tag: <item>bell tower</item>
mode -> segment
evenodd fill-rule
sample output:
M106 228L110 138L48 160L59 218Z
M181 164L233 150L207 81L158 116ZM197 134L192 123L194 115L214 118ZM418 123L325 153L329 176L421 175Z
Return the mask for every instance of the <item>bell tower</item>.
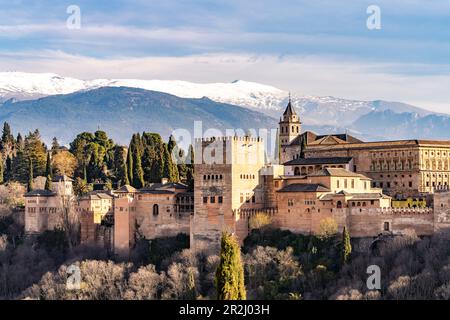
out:
M292 105L290 94L289 97L289 101L285 111L284 112L282 118L280 118L279 127L279 141L281 146L285 146L290 144L301 132L301 124L300 120L295 111Z

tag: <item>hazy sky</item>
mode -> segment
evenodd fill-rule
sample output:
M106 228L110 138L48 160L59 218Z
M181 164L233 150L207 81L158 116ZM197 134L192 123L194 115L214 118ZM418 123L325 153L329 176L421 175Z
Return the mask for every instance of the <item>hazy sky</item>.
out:
M345 98L370 100L377 99L401 101L438 111L450 112L450 0L385 0L375 1L353 0L241 1L227 0L209 1L102 0L40 1L0 0L0 71L52 72L85 79L102 78L178 79L199 82L227 82L240 79L273 85L282 89L309 95L331 95ZM368 5L378 5L381 11L381 30L369 30L366 26ZM71 15L66 12L69 5L77 5L81 11L81 29L68 29L66 21Z

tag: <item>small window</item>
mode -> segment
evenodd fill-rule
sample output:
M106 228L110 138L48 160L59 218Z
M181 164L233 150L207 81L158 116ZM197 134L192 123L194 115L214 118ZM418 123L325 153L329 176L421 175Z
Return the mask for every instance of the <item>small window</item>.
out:
M203 202L205 205L208 201L208 197L203 197Z
M252 197L252 203L255 203L256 201L254 194Z
M215 197L213 196L211 197L210 198L210 203L215 203Z
M158 216L159 214L159 206L156 204L154 204L153 207L153 216Z
M390 231L390 227L389 222L384 222L384 228L383 226L384 231Z
M223 203L223 196L219 196L218 199L218 203Z

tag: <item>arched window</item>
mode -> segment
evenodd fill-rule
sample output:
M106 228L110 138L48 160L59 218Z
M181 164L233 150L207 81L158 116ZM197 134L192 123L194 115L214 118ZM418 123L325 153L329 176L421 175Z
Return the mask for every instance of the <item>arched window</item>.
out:
M337 208L342 208L342 202L341 201L337 201Z
M154 204L153 207L153 216L158 216L159 214L159 208L158 204Z
M294 175L297 175L295 176L300 175L300 171L299 167L295 167L294 171Z

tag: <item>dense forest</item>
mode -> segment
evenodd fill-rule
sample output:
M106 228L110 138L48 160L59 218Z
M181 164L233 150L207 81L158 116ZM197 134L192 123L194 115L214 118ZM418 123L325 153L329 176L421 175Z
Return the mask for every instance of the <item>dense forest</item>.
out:
M194 158L192 145L187 151L180 149L171 135L166 143L159 134L142 132L134 134L131 138L128 146L119 145L109 138L106 132L100 130L93 133L85 132L78 134L70 144L69 148L59 145L56 136L49 147L42 141L39 131L30 132L23 137L19 132L15 138L8 123L4 123L0 144L0 183L8 183L13 181L27 184L29 189L33 187L30 184L33 178L40 176L50 178L54 175L66 175L72 177L75 181L74 188L77 194L82 194L91 190L93 184L101 184L106 189L128 184L138 188L144 187L152 183L161 182L161 178L167 178L169 182L175 182L182 181L193 187L193 167L189 160ZM173 161L178 158L185 161Z

